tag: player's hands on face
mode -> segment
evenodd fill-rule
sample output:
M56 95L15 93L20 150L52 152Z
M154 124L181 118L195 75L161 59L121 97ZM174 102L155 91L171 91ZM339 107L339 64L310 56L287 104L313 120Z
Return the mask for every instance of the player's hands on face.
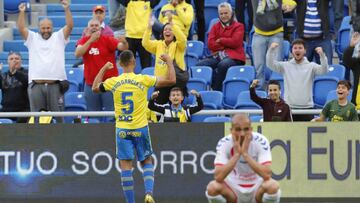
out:
M156 99L158 97L159 93L159 91L154 91L152 94L151 98L154 99Z
M234 154L241 155L242 153L242 145L241 147L240 142L241 136L238 134L234 134L233 137L233 144Z
M252 138L252 137L251 133L249 133L244 136L244 140L242 144L242 153L245 154L243 153L248 153L248 150L250 142Z
M25 12L26 10L26 4L24 3L20 3L22 4L19 4L18 8L20 12Z

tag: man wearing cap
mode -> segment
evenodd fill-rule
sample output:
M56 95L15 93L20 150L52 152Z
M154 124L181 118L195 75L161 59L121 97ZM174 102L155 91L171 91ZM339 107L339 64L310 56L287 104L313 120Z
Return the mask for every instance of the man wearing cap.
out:
M2 108L0 111L5 112L26 112L30 110L27 90L28 86L28 71L22 67L22 62L20 53L16 52L10 52L8 55L8 60L9 70L0 74L0 87L2 95L2 100L1 102ZM18 118L9 118L19 123L26 123L28 118L20 117ZM0 64L0 73L2 69L2 64Z
M19 5L19 14L17 23L20 34L25 41L25 45L29 51L29 83L28 92L31 111L38 111L41 109L45 109L51 111L62 111L64 102L63 97L65 83L61 82L67 80L65 69L65 49L66 45L69 41L69 37L73 27L73 20L69 6L69 4L66 0L62 0L61 2L63 9L64 7L66 25L59 30L60 31L53 32L53 28L52 21L46 18L41 20L39 23L39 33L36 33L28 29L25 24L25 14L26 6L24 2ZM63 118L55 118L58 122L62 122Z
M100 23L101 30L101 34L107 36L114 36L114 32L113 31L109 26L105 24L104 20L105 20L106 13L106 9L104 6L100 5L97 5L93 7L93 18L97 19ZM85 28L83 33L82 37L86 35L86 34L90 34L92 33L87 33L88 29L89 28Z

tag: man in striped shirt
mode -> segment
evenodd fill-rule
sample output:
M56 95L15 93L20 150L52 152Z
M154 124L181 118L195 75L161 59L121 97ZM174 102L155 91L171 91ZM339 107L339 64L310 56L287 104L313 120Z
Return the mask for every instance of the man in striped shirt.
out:
M328 63L332 65L332 50L330 28L329 17L328 13L329 9L329 0L296 0L297 4L296 10L297 16L297 24L296 31L299 37L305 41L306 55L309 61L313 61L314 56L317 63L320 64L320 59L319 55L315 51L315 47L322 47L328 59Z

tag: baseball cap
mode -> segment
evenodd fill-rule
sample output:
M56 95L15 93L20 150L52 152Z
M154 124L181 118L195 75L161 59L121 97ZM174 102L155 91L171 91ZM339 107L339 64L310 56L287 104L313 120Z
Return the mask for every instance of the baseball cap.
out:
M93 12L97 12L95 11L100 10L104 12L105 12L106 8L104 6L100 5L97 5L93 7Z

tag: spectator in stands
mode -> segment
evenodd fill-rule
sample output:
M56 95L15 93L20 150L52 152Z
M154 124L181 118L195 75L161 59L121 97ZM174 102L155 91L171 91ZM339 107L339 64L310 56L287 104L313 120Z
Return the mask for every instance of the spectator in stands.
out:
M254 17L253 21L254 25L254 30L255 32L252 39L253 60L256 71L256 78L259 79L259 85L261 89L265 89L266 85L265 69L266 67L266 56L267 48L271 43L275 42L280 45L277 51L275 56L274 54L275 59L281 60L282 44L284 36L283 31L283 11L286 13L291 12L296 6L295 1L291 0L272 0L268 1L262 0L252 0L253 12Z
M8 55L8 61L9 69L7 72L1 73L0 78L0 87L2 95L2 100L1 102L2 108L0 111L5 112L26 112L30 110L27 90L28 86L28 71L22 67L22 59L20 53L16 52L10 52ZM28 118L22 117L17 118L9 118L14 121L20 123L26 123ZM2 64L0 64L0 73L2 68Z
M148 104L148 108L151 110L162 114L164 122L191 122L191 115L196 113L203 109L203 102L200 93L192 89L190 93L196 97L196 104L192 105L182 105L184 98L181 88L177 87L174 87L170 90L169 103L161 105L156 103L156 99L160 93L157 91L153 92Z
M328 11L329 13L329 0L306 0L308 1L300 0L296 0L297 4L296 13L296 30L298 37L302 38L305 42L306 56L309 61L313 61L314 56L316 62L320 65L320 58L315 49L321 46L325 53L328 58L328 63L332 64L333 51L331 41L330 25Z
M206 0L193 0L195 5L196 14L197 28L197 32L198 40L204 42L205 40L205 33L207 28L205 28L204 8L204 1ZM187 0L185 1L189 4L191 4L191 0Z
M28 29L25 25L25 14L26 6L24 2L19 5L18 28L20 33L29 51L29 81L28 92L31 111L36 112L42 109L46 109L50 111L62 111L64 102L63 98L64 88L62 81L66 81L65 62L65 46L69 41L69 37L73 27L73 21L70 9L69 4L66 0L62 0L61 3L65 12L66 25L58 31L54 32L51 20L46 18L40 21L39 26L39 33L36 33ZM64 120L61 118L56 118L58 123Z
M93 7L93 18L97 19L100 23L101 30L101 34L107 36L114 36L114 33L112 29L107 25L106 25L104 21L106 16L106 8L104 6L100 5L97 5ZM86 28L85 29L83 33L83 36L87 33Z
M259 80L253 80L253 81L250 87L250 95L252 100L263 108L263 117L264 121L292 121L292 119L291 110L289 106L280 96L281 92L280 91L281 87L279 82L275 80L270 80L268 86L268 92L269 98L262 98L258 96L257 96L255 88L259 84Z
M359 84L360 72L360 35L358 32L354 32L351 39L350 46L345 49L343 56L343 62L347 69L351 69L353 73L354 77L354 81L353 85L354 85L352 96L352 103L355 104L357 110L360 110L360 93L357 92L360 90Z
M253 10L251 0L235 0L235 12L237 20L244 25L245 29L244 28L245 32L247 27L250 30L248 30L249 32L252 28L253 24ZM245 10L247 10L248 18L248 24L246 24L245 19ZM244 34L244 40L242 41L246 41L246 37Z
M115 31L116 31L116 35L125 35L125 28L126 8L122 5L118 3L117 10L115 14L116 15L111 16L110 23L109 23L111 28Z
M177 25L172 22L172 18L170 15L169 22L163 26L162 36L160 40L151 40L152 28L154 24L154 18L149 18L148 26L145 32L142 40L142 44L145 49L156 56L155 59L155 69L154 74L158 77L164 77L168 74L168 70L166 64L161 60L160 56L164 54L168 54L174 61L174 66L177 73L176 84L175 86L180 87L183 91L184 95L187 96L186 81L180 80L178 73L186 73L185 54L186 46L187 42L186 38L184 34ZM166 104L169 100L169 96L171 87L164 87L160 88L155 88L155 91L159 91L159 95L157 98L157 103L162 104Z
M146 29L149 18L153 8L159 3L159 0L148 0L144 1L126 0L121 0L122 5L126 7L126 18L125 23L126 39L129 44L129 48L133 53L135 57L137 51L140 58L142 68L151 67L151 54L145 50L141 43L144 34Z
M159 17L159 22L162 24L169 22L169 18L172 18L173 23L179 27L181 31L185 34L186 38L189 34L189 33L194 17L194 13L192 5L187 3L183 0L170 0L169 3L164 5L161 9Z
M360 2L357 0L350 0L349 3L349 14L351 17L351 19L350 24L352 25L351 27L350 36L352 36L353 32L360 32Z
M212 56L201 61L196 65L201 66L210 66L214 70L212 88L213 90L222 91L222 83L226 76L227 71L229 67L237 65L244 65L246 60L245 53L243 46L244 25L234 20L234 14L231 6L228 2L223 2L218 5L219 22L218 22L211 28L208 39L208 46L212 54Z
M108 61L114 64L115 68L110 70L105 73L104 80L108 78L118 76L118 69L116 68L116 61L115 54L116 50L123 50L127 49L127 44L125 39L123 38L119 41L113 37L101 34L101 24L97 19L93 18L88 23L88 33L77 42L77 47L75 51L75 57L83 57L84 62L85 66L84 72L85 84L84 88L86 103L87 101L87 110L92 111L113 111L114 109L112 97L111 93L103 93L101 94L93 93L91 88L94 80L99 71Z
M338 98L331 101L326 104L322 111L320 115L320 117L312 119L312 121L357 121L359 120L357 112L354 104L347 100L351 86L350 82L344 80L340 80L337 85L337 90L336 88L337 96Z
M315 75L322 75L327 73L329 67L326 56L321 47L317 47L315 50L320 57L321 65L308 61L306 57L304 57L306 53L305 44L304 40L300 39L297 39L292 42L292 55L294 56L292 60L284 62L275 60L275 56L276 49L280 46L276 43L272 43L267 53L266 59L266 63L269 68L273 71L278 72L283 75L284 79L284 99L287 104L293 109L311 109L314 107L313 96L313 83ZM309 121L312 119L312 115L293 115L293 121Z

